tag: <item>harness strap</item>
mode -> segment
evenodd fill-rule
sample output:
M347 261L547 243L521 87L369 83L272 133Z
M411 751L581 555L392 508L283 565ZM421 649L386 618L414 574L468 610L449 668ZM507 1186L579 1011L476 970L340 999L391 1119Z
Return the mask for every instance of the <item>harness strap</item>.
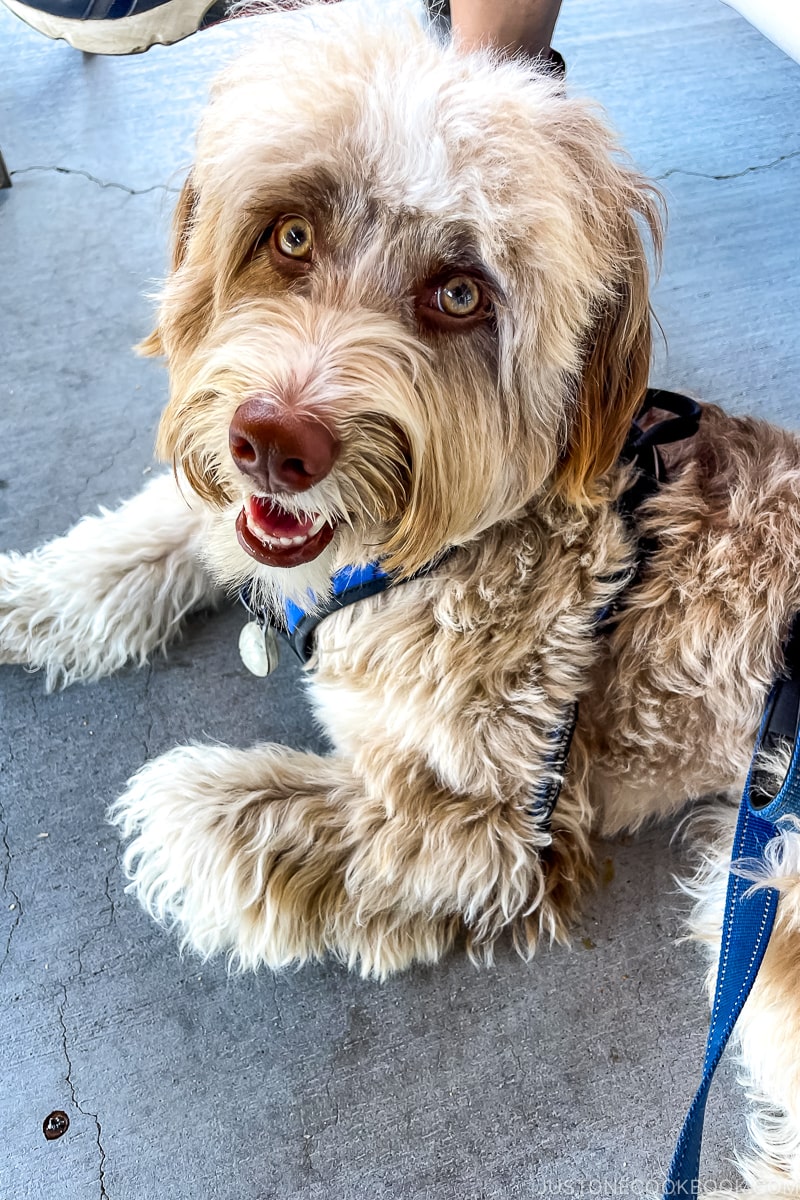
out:
M656 548L653 539L644 539L637 535L635 527L635 513L644 502L655 494L666 479L666 469L658 447L692 437L698 431L701 414L700 404L690 398L678 393L661 389L647 389L644 402L631 427L620 455L620 462L636 464L637 472L632 484L617 501L617 509L626 520L631 531L638 539L640 568L645 558ZM671 417L642 429L640 422L645 415L655 408L672 413Z
M529 812L543 828L548 828L562 787L578 717L579 704L575 701L566 706L562 724L550 732L551 749L546 756L544 762L545 771L540 782L534 790L529 805Z
M786 675L776 681L768 697L740 807L732 854L723 921L719 963L701 1081L682 1126L665 1185L664 1199L698 1194L702 1136L706 1104L714 1073L751 990L768 945L778 905L778 892L775 888L750 886L740 873L743 862L750 867L764 863L766 846L775 837L781 818L800 814L800 615L795 618L785 649ZM777 793L772 789L768 775L762 768L758 756L788 739L793 743L790 765Z
M286 636L291 647L302 663L308 662L313 653L313 637L317 627L323 619L349 605L384 591L390 584L390 579L377 563L370 563L362 567L347 566L335 573L331 580L332 593L322 610L316 609L306 612L291 600L285 601Z

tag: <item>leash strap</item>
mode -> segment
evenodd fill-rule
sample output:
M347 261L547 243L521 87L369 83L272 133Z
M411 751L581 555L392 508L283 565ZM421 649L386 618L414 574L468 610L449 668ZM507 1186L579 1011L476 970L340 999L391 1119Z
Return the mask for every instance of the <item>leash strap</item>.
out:
M700 1085L692 1101L679 1136L664 1188L664 1200L698 1196L702 1136L706 1104L713 1077L738 1017L751 989L768 943L777 906L777 892L773 889L763 888L751 893L747 881L735 873L734 864L743 858L762 859L764 848L775 832L774 826L754 816L743 798L732 853L732 868L728 882L718 974Z
M751 990L768 945L777 910L778 890L767 887L755 887L738 872L742 863L763 863L765 849L776 833L781 818L800 815L800 738L797 731L800 720L800 616L796 617L785 650L786 675L774 683L766 705L742 799L733 846L723 921L719 963L701 1082L688 1111L678 1139L664 1189L664 1199L698 1195L702 1137L706 1103L714 1074L739 1016ZM758 761L760 754L787 740L794 745L789 768L776 793Z

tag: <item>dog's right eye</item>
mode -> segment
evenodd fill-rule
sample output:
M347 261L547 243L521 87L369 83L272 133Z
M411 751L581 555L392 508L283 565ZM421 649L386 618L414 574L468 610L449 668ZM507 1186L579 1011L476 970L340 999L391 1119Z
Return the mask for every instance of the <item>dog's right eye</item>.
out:
M297 215L289 215L279 219L273 229L271 241L276 251L282 256L298 262L306 262L311 259L313 247L313 232L312 227L306 219Z

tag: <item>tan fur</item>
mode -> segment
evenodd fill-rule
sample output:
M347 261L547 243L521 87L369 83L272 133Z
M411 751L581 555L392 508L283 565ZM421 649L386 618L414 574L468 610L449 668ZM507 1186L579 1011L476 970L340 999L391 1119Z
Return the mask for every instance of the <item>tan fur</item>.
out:
M794 435L705 407L699 436L667 450L669 480L641 513L641 529L657 546L607 637L595 634L596 615L625 589L636 546L614 503L630 477L615 461L646 384L650 339L646 237L659 249L658 208L650 185L624 160L598 112L532 65L438 46L408 13L345 6L289 19L221 78L199 133L196 161L177 208L173 264L146 352L166 354L171 382L158 448L198 497L185 517L169 482L92 528L92 558L78 557L75 533L43 551L55 590L38 585L38 557L0 559L0 654L46 668L50 680L81 678L144 655L178 627L187 606L249 582L257 600L282 611L283 598L325 593L337 566L379 559L402 579L434 560L435 571L331 617L320 626L309 690L335 751L325 758L279 747L181 747L144 766L112 811L129 843L125 861L141 902L203 954L224 951L242 966L281 966L330 953L378 978L416 961L434 961L464 932L472 955L485 958L506 928L527 955L541 935L562 939L593 876L592 832L616 833L677 812L689 798L739 788L788 624L800 605L800 445ZM332 472L308 491L278 498L295 515L321 514L338 529L318 559L291 570L257 564L236 541L235 518L255 488L228 453L228 426L239 405L255 393L280 413L309 413L332 430L342 447ZM789 830L773 865L785 891L778 934L743 1029L757 1086L785 1107L778 1135L757 1134L763 1166L777 1137L797 1151L781 1178L800 1180L795 1074L773 1056L762 1073L754 1068L767 1035L757 1013L777 1012L785 1036L800 1047L796 997L800 835ZM493 299L490 317L457 327L430 326L422 300L433 279L476 272ZM699 934L718 938L720 883L731 822L721 817L696 882ZM551 828L531 805L551 773L552 735L578 700L581 716ZM300 214L314 226L314 258L307 272L289 272L264 234L284 214ZM111 637L89 618L117 594L127 568L148 605ZM155 499L171 518L141 563L135 519L158 526ZM66 589L81 620L63 621L55 598ZM764 1192L767 1168L747 1178ZM166 603L175 576L181 600Z
M641 217L657 261L660 257L662 235L657 193L648 189L642 180L631 180L627 202L620 196L606 211L615 212L623 223L618 235L621 248L620 273L610 294L602 298L587 340L576 405L570 424L566 446L555 484L575 504L596 497L595 482L615 465L633 420L641 406L649 376L651 345L648 275L644 246L635 218ZM598 229L596 237L608 236Z

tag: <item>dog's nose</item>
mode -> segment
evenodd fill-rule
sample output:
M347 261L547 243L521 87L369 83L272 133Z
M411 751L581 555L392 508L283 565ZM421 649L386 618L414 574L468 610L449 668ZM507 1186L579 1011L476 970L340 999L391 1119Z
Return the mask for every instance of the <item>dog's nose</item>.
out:
M251 478L264 490L271 493L301 492L309 489L328 475L338 455L340 443L333 433L317 418L308 414L276 413L274 402L262 397L253 397L238 407L229 426L229 445L232 456L239 470Z

